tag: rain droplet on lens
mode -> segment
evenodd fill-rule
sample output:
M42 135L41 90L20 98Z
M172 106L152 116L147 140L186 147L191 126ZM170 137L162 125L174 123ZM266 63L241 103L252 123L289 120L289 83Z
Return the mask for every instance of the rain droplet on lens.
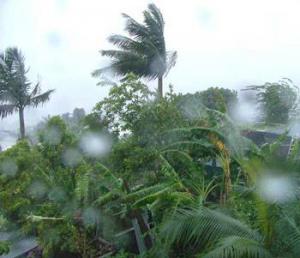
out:
M90 208L85 209L82 215L83 217L83 222L85 226L89 226L98 224L100 219L100 214L98 210L92 207L88 207Z
M70 167L74 167L80 163L82 159L82 156L78 150L74 148L70 148L72 149L67 149L63 154L62 160L63 160L64 165Z
M0 163L0 168L1 172L3 175L12 177L15 176L18 170L18 167L15 161L11 159L6 159Z
M296 198L297 190L296 184L294 183L293 179L289 177L284 175L279 175L267 174L265 175L264 175L258 180L257 185L257 191L261 198L270 203L283 203L294 200Z
M85 133L87 134L83 135L80 141L80 146L83 151L87 156L94 157L100 157L105 155L110 151L112 143L111 144L111 140L109 137L102 134L94 133Z
M46 194L47 188L45 184L41 182L37 181L36 181L32 183L28 190L29 193L32 197L37 198L41 198Z
M51 127L47 129L44 135L44 141L49 144L52 145L58 145L60 143L62 135L59 129L55 127Z

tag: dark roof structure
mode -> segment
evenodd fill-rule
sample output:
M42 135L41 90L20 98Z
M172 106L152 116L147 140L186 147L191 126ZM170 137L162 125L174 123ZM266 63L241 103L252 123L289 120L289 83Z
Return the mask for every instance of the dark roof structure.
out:
M2 255L1 258L12 258L27 257L27 254L34 250L34 249L38 248L38 244L35 238L33 237L28 237L22 236L17 232L0 232L0 241L9 241L10 243L10 247L9 245L10 250L8 254Z
M265 144L269 144L273 143L281 137L283 136L280 134L264 131L244 130L241 133L243 136L253 141L258 147L262 147ZM290 153L294 140L291 136L285 136L282 140L282 142L278 150L278 156L283 158L287 157Z

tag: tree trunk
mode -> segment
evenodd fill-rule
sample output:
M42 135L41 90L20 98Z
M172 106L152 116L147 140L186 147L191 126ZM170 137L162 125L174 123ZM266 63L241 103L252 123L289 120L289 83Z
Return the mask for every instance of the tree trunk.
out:
M19 114L20 130L20 137L21 139L25 138L25 130L24 115L24 110L23 108L19 108Z
M223 181L224 191L225 192L221 191L220 198L220 203L224 205L226 202L232 190L231 176L230 165L230 159L228 156L228 154L225 154L227 155L223 158L222 159L222 166L224 175L223 176Z
M164 77L160 76L158 78L158 97L161 98L163 97L163 78Z
M131 210L129 213L130 219L131 217L132 224L134 228L135 236L137 241L138 249L139 247L139 252L143 252L150 249L152 246L152 240L150 234L149 236L149 231L150 229L148 225L144 220L142 214L143 213L139 210ZM124 187L126 192L130 194L130 189L126 180L124 180Z

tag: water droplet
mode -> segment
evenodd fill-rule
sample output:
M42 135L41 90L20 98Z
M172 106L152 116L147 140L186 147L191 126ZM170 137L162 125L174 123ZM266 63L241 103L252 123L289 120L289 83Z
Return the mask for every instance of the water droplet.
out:
M14 160L10 159L7 159L3 161L0 164L0 168L1 172L3 175L12 177L15 176L18 170L18 167Z
M36 181L32 183L28 190L29 193L32 197L37 198L41 198L46 194L47 188L45 184L41 182L37 181Z
M62 135L59 129L55 127L51 127L47 129L44 135L44 141L49 144L52 145L58 145L60 143Z
M94 133L88 133L84 135L83 135L80 141L80 146L83 151L87 156L94 157L100 157L105 155L110 151L112 143L110 138L107 136L102 134Z
M295 182L290 177L283 175L277 175L268 174L264 175L258 180L257 187L258 194L262 197L261 198L270 203L283 203L294 200L296 198L297 188Z
M89 226L98 224L100 219L100 214L98 210L92 207L88 207L90 208L85 209L82 215L83 217L83 222L85 226Z
M74 167L80 163L82 159L82 156L78 150L74 148L75 149L67 149L63 154L62 160L63 160L64 165L70 167Z

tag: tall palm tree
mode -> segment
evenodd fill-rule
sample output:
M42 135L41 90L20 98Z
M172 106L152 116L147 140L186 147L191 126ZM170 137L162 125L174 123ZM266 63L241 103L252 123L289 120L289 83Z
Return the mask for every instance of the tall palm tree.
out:
M122 14L126 21L125 29L128 33L129 37L121 35L113 35L108 38L109 42L118 47L118 50L102 50L101 55L109 57L113 60L109 66L95 70L92 75L96 77L100 76L105 72L110 72L114 75L119 75L123 76L128 73L132 72L141 77L151 79L158 79L158 91L159 97L163 97L163 76L166 76L170 69L176 64L177 54L175 51L167 51L164 36L164 19L159 9L153 4L149 4L148 9L144 11L144 22L140 23L135 20L126 14Z
M28 106L36 107L41 104L49 100L51 93L55 90L49 90L43 93L40 92L40 84L38 83L31 89L31 83L26 76L29 70L25 66L25 59L21 51L14 47L11 48L7 48L4 53L0 53L0 117L3 118L15 112L19 113L20 130L20 134L21 138L25 138L24 108Z

